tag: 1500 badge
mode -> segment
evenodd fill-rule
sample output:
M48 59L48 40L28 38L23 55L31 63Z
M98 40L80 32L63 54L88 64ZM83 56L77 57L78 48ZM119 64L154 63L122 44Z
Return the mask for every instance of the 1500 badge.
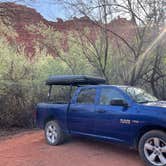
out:
M124 119L120 119L120 123L123 124L129 124L133 123L138 124L140 122L138 120L134 120Z

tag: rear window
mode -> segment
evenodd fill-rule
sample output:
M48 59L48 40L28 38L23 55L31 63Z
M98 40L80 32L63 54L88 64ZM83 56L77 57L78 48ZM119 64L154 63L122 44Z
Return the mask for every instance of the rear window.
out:
M81 90L78 96L77 101L78 104L94 104L95 100L96 93L96 89L92 88L88 89L85 89Z

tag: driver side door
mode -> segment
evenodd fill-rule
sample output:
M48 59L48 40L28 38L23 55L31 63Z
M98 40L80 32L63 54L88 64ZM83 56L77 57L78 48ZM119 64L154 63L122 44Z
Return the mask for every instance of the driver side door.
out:
M129 137L130 128L130 124L126 123L129 122L126 120L130 119L130 115L131 109L130 107L117 106L113 105L110 104L111 100L118 99L125 100L123 101L128 102L126 99L125 95L121 91L116 88L112 87L111 88L105 87L107 88L100 88L99 99L98 103L96 107L95 130L95 134L101 137L117 141L121 142L124 140L128 140L130 136ZM122 122L126 122L125 124Z

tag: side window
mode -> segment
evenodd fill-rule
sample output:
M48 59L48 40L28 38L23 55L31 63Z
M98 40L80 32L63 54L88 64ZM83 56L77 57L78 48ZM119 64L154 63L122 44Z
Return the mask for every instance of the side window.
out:
M88 89L81 90L77 98L77 103L82 104L94 104L95 100L96 93L96 89L92 88Z
M100 100L100 104L103 105L110 105L110 101L114 99L121 99L125 100L123 94L117 90L115 89L107 88L103 88L101 91Z

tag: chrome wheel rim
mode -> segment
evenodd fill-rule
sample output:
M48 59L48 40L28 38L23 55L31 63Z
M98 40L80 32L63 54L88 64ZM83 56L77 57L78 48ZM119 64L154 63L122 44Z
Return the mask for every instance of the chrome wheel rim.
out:
M149 139L145 142L144 147L144 153L146 157L150 163L156 166L162 166L166 165L166 142L163 140L157 137L154 137Z
M55 125L52 125L52 124L48 126L46 131L46 135L49 142L51 143L55 143L57 139L57 134L58 136L57 131Z

